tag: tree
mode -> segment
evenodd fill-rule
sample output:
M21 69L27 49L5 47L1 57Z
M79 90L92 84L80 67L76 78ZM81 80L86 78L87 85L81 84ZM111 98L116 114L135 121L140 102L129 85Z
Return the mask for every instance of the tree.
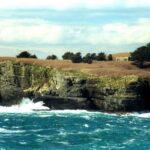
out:
M37 56L35 55L36 54L32 55L28 52L26 51L21 52L20 54L15 57L20 58L33 58L37 59Z
M113 58L112 54L109 54L108 57L108 61L112 61L113 59Z
M146 46L149 48L150 48L150 44L149 42Z
M147 46L143 46L138 48L132 53L131 54L131 60L136 62L140 68L143 68L144 66L144 62L146 61L150 61L150 45L148 44Z
M98 59L97 58L97 57L96 53L92 53L91 55L91 59L94 60Z
M105 61L106 59L106 54L102 52L97 55L97 59L95 60L100 61Z
M82 61L82 57L80 52L77 53L72 55L74 56L71 57L72 62L75 63L81 63Z
M35 55L31 55L30 58L38 59L37 58L37 56Z
M29 52L25 51L22 52L18 55L15 57L20 58L30 58L31 56L31 54Z
M72 52L67 52L61 57L65 60L71 60L74 55Z
M94 61L93 60L92 56L93 58L92 54L89 53L87 54L83 57L83 62L86 63L90 64Z
M46 59L50 60L54 60L58 59L56 55L49 55L49 57L48 55Z

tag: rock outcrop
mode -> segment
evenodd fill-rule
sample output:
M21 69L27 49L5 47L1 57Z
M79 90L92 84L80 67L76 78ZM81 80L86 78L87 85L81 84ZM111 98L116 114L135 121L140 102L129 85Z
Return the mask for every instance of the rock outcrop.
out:
M90 110L111 111L127 111L146 110L150 110L150 78L139 77L135 76L111 77L105 77L107 76L99 77L93 77L89 75L80 72L74 71L62 71L61 69L49 68L9 61L5 61L0 63L0 105L4 105L6 106L19 103L22 97L29 97L34 99L34 101L44 101L45 105L53 109L85 109Z

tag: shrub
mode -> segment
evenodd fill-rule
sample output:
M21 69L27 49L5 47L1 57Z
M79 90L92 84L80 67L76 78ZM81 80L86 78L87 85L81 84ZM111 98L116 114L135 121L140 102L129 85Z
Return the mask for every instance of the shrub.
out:
M61 57L65 60L71 60L74 55L72 52L67 52Z
M98 59L97 58L97 57L96 53L92 53L91 55L91 59L94 60Z
M112 54L109 54L108 57L108 61L112 61L113 59Z
M28 51L24 51L22 52L15 57L20 58L37 58L37 56L35 55L31 55Z
M31 55L30 58L33 58L37 59L37 56L35 55Z
M71 57L72 62L75 63L81 63L82 61L82 57L80 52L77 53L72 55L74 56Z
M97 55L97 59L95 60L100 61L105 61L106 59L106 54L102 52Z
M46 59L50 60L54 60L58 59L56 55L49 55L49 57L48 55Z
M87 53L85 57L83 57L83 62L85 63L92 64L93 60L93 58L92 54L88 53L88 55Z
M25 51L22 52L18 55L15 57L20 58L30 58L31 56L31 54L29 52Z

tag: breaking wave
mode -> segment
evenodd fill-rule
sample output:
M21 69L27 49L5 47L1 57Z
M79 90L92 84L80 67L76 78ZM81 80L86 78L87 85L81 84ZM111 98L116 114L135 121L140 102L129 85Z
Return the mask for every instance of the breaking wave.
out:
M23 98L21 102L19 102L21 103L17 105L13 105L9 107L4 106L0 106L0 112L4 112L8 113L6 112L12 113L10 112L15 113L16 111L16 113L20 112L18 113L27 112L31 112L40 110L43 111L41 110L45 111L49 110L49 108L43 105L45 104L41 101L37 102L34 103L33 100L31 100L27 98Z
M10 107L4 106L0 106L0 113L21 113L36 112L41 111L39 112L44 112L48 111L48 114L46 115L50 115L57 114L59 117L59 115L72 114L80 114L84 115L82 117L88 120L89 120L91 115L99 115L112 116L129 117L129 116L143 118L150 118L150 112L141 112L127 113L123 114L109 113L99 112L97 111L93 112L85 110L50 110L49 107L44 106L44 102L42 101L36 102L32 102L34 101L28 98L23 98L20 104L16 105L8 106Z

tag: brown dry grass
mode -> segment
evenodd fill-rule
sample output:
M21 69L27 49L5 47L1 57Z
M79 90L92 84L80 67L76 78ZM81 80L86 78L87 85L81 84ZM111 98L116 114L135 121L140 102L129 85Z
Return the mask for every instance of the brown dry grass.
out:
M21 63L36 65L41 66L47 67L51 67L58 68L64 70L79 70L85 73L87 73L96 76L121 76L130 75L145 76L149 76L150 78L150 69L140 69L134 65L133 66L131 62L98 62L96 61L91 64L79 63L81 64L75 64L70 61L64 60L50 60L24 59L19 59L11 57L0 57L0 61L6 61L10 60Z

